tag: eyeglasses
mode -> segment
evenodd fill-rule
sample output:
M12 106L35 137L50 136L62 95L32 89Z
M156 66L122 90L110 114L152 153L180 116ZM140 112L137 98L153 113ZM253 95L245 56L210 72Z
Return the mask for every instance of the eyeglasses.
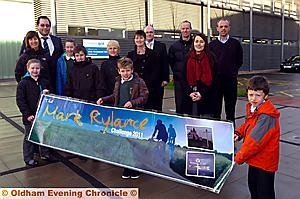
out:
M50 24L40 24L41 27L50 27Z
M146 34L151 33L153 33L153 31L147 31Z

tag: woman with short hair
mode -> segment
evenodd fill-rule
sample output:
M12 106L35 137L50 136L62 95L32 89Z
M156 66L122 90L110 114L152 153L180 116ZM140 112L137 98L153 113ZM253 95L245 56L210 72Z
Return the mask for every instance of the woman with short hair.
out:
M114 40L110 40L107 45L107 51L109 55L109 59L105 61L101 64L100 71L101 91L101 97L111 95L113 92L114 87L115 83L115 79L118 75L117 66L117 62L120 58L120 46L118 41Z

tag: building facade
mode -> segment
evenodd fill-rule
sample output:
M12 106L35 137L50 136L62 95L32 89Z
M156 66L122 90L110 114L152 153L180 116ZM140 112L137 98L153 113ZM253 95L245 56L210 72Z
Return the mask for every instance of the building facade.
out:
M82 43L82 39L115 39L119 41L121 45L121 54L124 55L133 48L133 31L141 29L147 24L152 24L156 30L156 38L165 42L169 47L179 36L179 28L181 21L186 20L191 21L194 31L199 31L210 35L212 40L217 35L216 28L216 23L220 18L225 17L229 19L232 25L231 36L239 39L242 44L244 51L244 61L243 70L249 70L278 68L281 60L295 54L300 54L300 28L299 24L300 14L300 0L133 0L129 1L125 0L91 0L87 1L83 0L24 0L4 1L0 0L0 2L17 2L24 5L31 5L33 13L29 13L29 9L19 15L30 16L32 21L29 23L34 24L38 16L45 15L51 19L53 27L52 32L57 35L63 38L70 37L74 38L78 43ZM23 35L15 40L23 41Z

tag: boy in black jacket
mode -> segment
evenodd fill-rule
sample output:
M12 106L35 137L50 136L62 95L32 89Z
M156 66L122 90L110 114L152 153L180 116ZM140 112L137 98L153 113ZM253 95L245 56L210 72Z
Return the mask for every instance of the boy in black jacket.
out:
M97 65L93 64L91 59L87 57L87 49L83 46L75 46L74 51L75 60L74 65L71 70L68 71L67 78L67 83L65 87L65 95L69 97L77 98L88 102L95 103L102 95L101 88L100 73L99 69Z
M37 109L38 101L42 93L46 94L50 91L50 86L49 81L45 79L40 77L41 63L38 59L30 59L27 63L27 72L19 83L17 87L16 99L17 105L22 115L23 124L25 125L25 134L23 144L23 158L27 166L35 166L38 162L34 158L34 154L36 145L28 141L28 138L32 124L33 120L34 120ZM41 151L42 159L50 159L50 155L49 148L41 147Z
M100 71L97 65L93 64L91 59L87 55L87 51L85 47L79 45L74 48L73 52L75 59L74 66L68 71L67 76L67 82L65 86L65 95L69 97L80 99L87 102L94 103L102 96L101 80L100 75ZM87 158L80 156L79 159L85 162Z

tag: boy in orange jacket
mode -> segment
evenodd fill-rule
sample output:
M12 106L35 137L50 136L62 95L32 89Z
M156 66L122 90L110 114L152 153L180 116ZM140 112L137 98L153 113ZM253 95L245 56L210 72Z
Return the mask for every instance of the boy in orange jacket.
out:
M240 127L235 130L234 140L237 141L243 138L244 142L235 157L235 162L242 165L245 161L249 166L248 173L248 185L251 196L252 199L275 199L274 181L275 173L278 169L279 157L279 144L280 132L279 119L280 113L274 106L271 101L267 99L269 92L269 85L267 79L262 76L254 76L248 81L247 90L247 94L249 102L246 106L247 115L246 120Z

